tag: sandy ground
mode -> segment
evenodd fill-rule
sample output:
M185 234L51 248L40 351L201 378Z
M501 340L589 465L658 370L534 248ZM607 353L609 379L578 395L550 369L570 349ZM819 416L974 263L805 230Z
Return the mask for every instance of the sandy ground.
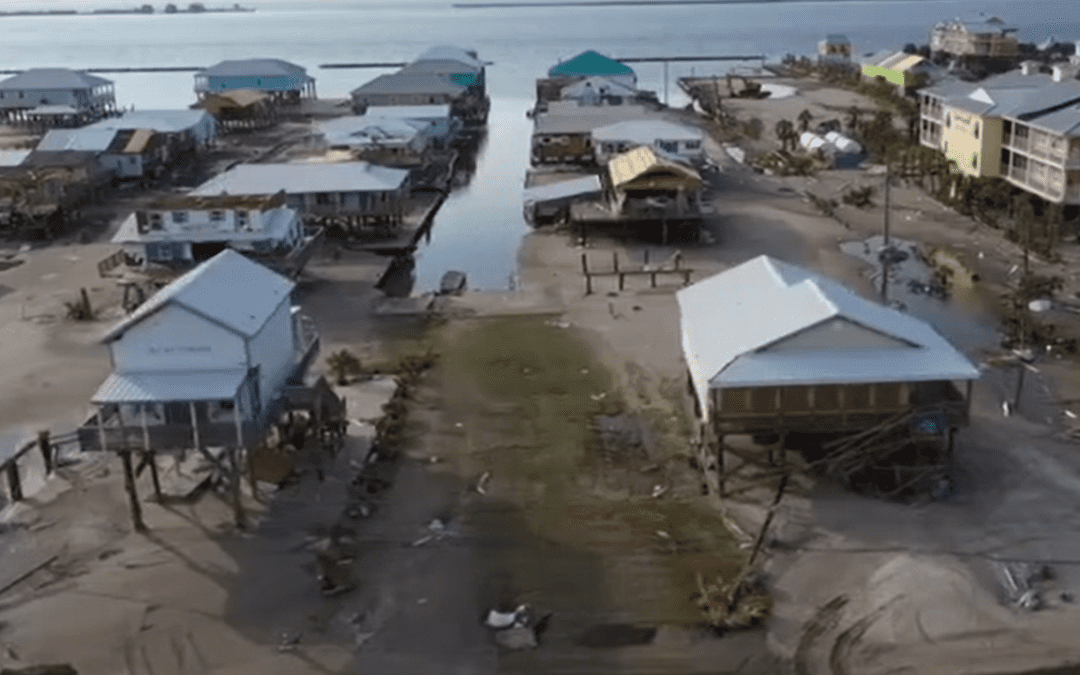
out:
M536 333L570 345L582 338L594 351L574 354L584 370L610 373L610 383L583 372L591 391L624 400L627 413L648 421L656 436L649 462L662 465L660 475L640 463L596 473L560 435L557 422L543 429L490 390L545 364L511 350L505 379L447 367L427 376L415 395L408 450L374 516L352 527L361 546L351 569L362 584L355 593L330 602L318 594L306 545L340 518L350 455L343 453L323 484L309 474L266 506L247 499L259 527L243 534L232 529L228 508L213 496L185 506L144 505L151 535L131 535L116 460L89 459L64 469L28 502L5 512L4 582L56 554L59 560L0 597L0 666L68 660L85 673L403 672L418 673L716 673L1004 673L1080 661L1074 637L1078 606L1061 598L1079 587L1076 504L1080 475L1073 445L1058 439L1062 399L1080 398L1068 360L1040 362L1028 381L1022 415L1002 417L1000 403L1013 377L990 369L977 387L972 426L960 435L956 454L958 495L948 502L904 506L860 498L825 482L796 479L775 522L766 561L777 601L767 630L707 639L685 623L687 570L646 535L660 509L694 509L707 505L683 459L689 454L675 284L632 279L620 293L613 278L597 279L594 294L585 297L579 257L586 252L593 270L605 268L614 250L624 265L642 261L645 247L596 237L582 250L567 234L542 231L527 236L521 252L521 291L439 300L443 323L383 311L394 306L371 288L385 262L362 254L314 264L300 300L324 336L324 354L345 346L378 365L430 344L460 355L506 315L537 322ZM93 264L111 249L91 246L20 253L25 262L0 273L0 323L11 337L2 370L10 394L0 399L6 427L27 429L75 415L107 372L107 358L91 337L109 324L61 322L62 302L81 286L101 286L94 303L109 304ZM713 244L678 246L697 280L764 253L827 273L868 295L875 292L866 265L839 252L838 243L878 232L882 210L839 209L845 224L819 216L799 191L837 195L846 185L879 181L864 171L826 172L813 179L760 177L710 147L724 171L712 188L718 216L709 223ZM1018 258L1016 248L910 189L894 189L893 235L978 256L981 283L943 309L958 318L937 326L966 349L963 320L996 296ZM497 650L478 618L497 601L511 599L554 613L551 630L538 651L508 654ZM1004 604L998 560L1046 562L1055 574L1044 586L1047 609L1028 613ZM638 622L662 628L651 644L597 650L577 644L589 627ZM755 530L774 485L763 484L724 501L722 512L737 532ZM373 419L389 391L384 381L349 393L350 417ZM436 517L448 523L451 536L413 547ZM769 114L792 119L807 105L797 96L773 102L788 107ZM282 632L302 633L299 650L281 654L276 648ZM352 460L364 449L370 426L353 425ZM723 529L696 524L693 540L709 542ZM659 475L669 491L661 501L646 497ZM651 261L666 259L677 247L651 246ZM475 493L476 479L491 470L486 496ZM534 457L527 440L551 438ZM534 419L550 419L553 411L539 406ZM726 550L714 540L701 554Z

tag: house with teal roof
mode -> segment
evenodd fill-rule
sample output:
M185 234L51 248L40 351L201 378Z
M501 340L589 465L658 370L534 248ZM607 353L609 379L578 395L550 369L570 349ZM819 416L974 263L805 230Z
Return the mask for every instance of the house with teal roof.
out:
M548 74L549 78L569 78L573 79L600 76L636 89L637 83L636 74L631 68L620 62L592 50L588 50L566 61L561 62L549 70Z

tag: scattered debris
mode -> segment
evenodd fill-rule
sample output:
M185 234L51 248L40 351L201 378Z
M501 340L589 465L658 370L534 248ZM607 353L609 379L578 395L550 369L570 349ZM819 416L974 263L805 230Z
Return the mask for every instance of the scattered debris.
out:
M376 634L373 632L366 632L362 633L357 633L354 639L354 643L357 648L362 647L366 642L372 638Z
M299 646L302 638L302 633L298 631L294 632L290 631L283 631L279 645L278 650L282 652L293 651Z
M486 495L486 482L490 479L491 475L491 471L486 471L479 479L477 483L475 488L476 492L482 495Z
M437 456L432 455L434 456L429 457L429 463L434 464L438 463L442 460Z
M373 513L373 509L369 504L361 503L349 507L345 512L348 517L353 520L357 520L369 517Z
M651 495L654 498L658 498L662 496L667 492L669 488L658 484L654 486Z
M545 321L545 325L559 328L564 329L569 328L572 324L569 322L561 321L549 320Z
M428 600L427 598L420 598L417 600L417 604L422 605L427 604Z
M1072 419L1076 419L1077 415L1071 411L1069 410L1065 410L1064 413L1067 416Z
M653 463L641 468L641 473L653 473L660 470L662 464L658 463Z
M1036 586L1052 578L1052 572L1048 566L1035 563L999 563L1006 591L1010 600L1018 607L1030 611L1037 611L1045 605L1041 594Z
M553 614L548 614L536 621L528 604L521 604L513 612L501 612L496 609L490 610L483 624L495 631L495 640L498 645L508 650L520 650L536 648L539 644L539 638L546 629Z
M490 610L485 622L486 626L493 629L499 630L511 627L517 625L521 626L525 624L526 619L529 608L528 604L522 604L512 612L500 612L494 609Z
M607 393L608 392L601 392L600 394L592 395L590 395L590 398L594 401L598 401L602 400L606 397Z

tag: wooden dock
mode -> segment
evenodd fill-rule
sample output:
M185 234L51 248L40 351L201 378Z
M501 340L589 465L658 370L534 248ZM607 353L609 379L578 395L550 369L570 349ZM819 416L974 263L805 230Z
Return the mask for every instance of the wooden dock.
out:
M614 276L618 278L618 290L622 292L625 288L625 280L627 276L648 276L650 280L650 288L657 288L657 275L680 275L684 286L689 285L693 270L681 267L681 252L676 252L668 261L652 266L648 264L648 251L646 251L646 263L638 268L620 268L617 252L612 251L612 266L611 270L597 271L590 268L587 254L583 252L581 256L582 272L586 281L586 288L585 295L593 294L592 279L596 276Z

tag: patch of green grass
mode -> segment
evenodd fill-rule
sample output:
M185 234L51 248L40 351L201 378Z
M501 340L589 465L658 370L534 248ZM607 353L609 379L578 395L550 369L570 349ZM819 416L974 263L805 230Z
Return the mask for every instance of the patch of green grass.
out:
M573 331L544 325L544 317L516 317L480 320L448 327L435 342L447 421L464 423L460 436L451 436L452 451L464 451L490 473L502 497L518 503L528 527L536 534L567 546L607 556L634 556L650 552L657 556L658 573L640 593L623 588L622 601L644 616L663 616L667 621L696 622L702 617L689 598L696 589L695 573L700 572L711 580L716 574L733 575L745 557L715 511L702 503L663 499L614 499L598 496L592 489L596 464L587 449L594 416L622 414L625 406L614 386L614 376L597 362L587 344ZM679 434L683 428L681 400L673 413L663 405L644 410L646 418L665 435ZM670 542L657 534L660 530L672 535ZM673 384L666 389L678 394Z

